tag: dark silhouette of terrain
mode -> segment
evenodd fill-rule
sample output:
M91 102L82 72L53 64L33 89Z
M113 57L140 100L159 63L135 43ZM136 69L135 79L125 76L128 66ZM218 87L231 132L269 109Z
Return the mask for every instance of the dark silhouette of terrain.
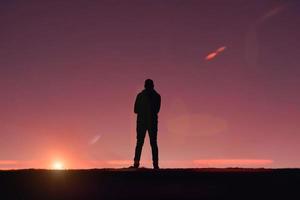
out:
M199 199L203 200L208 199L279 199L300 199L300 169L185 169L166 169L153 171L152 169L102 169L80 170L30 170L0 171L0 199L41 199L45 200L50 199L132 199Z

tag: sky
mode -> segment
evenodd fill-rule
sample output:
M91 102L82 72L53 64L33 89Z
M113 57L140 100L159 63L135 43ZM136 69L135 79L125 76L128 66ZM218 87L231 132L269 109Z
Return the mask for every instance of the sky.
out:
M134 154L136 117L132 110L137 93L143 89L144 80L150 78L154 80L155 88L161 95L162 103L159 119L158 144L161 167L169 168L186 167L260 167L273 168L300 167L300 103L300 55L300 3L296 0L198 0L143 0L69 1L65 0L37 1L1 0L0 6L0 169L39 168L51 168L56 165L65 168L78 168L127 167L132 164ZM151 152L148 136L146 138L141 161L142 166L151 167Z

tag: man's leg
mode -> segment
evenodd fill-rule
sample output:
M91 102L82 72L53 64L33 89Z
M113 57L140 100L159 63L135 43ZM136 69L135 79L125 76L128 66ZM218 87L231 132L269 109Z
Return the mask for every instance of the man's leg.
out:
M160 168L159 167L158 162L158 153L157 136L157 125L156 125L152 127L148 130L149 133L150 141L152 152L153 167L156 169Z
M146 132L146 127L142 125L144 124L137 123L137 141L135 151L134 163L134 167L139 167L139 163L141 155L142 149L144 142L144 140Z

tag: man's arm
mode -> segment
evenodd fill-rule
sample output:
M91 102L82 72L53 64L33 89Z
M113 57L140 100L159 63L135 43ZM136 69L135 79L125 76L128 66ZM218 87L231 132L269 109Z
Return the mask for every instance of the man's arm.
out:
M158 95L157 104L157 113L159 113L161 105L161 97L162 96Z
M134 108L134 113L138 114L140 109L140 95L138 94L135 101Z

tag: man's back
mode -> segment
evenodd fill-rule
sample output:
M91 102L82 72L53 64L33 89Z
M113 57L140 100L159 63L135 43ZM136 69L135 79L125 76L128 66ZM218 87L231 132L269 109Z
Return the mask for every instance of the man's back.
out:
M152 125L153 123L157 123L157 115L160 109L161 99L160 95L153 89L144 89L143 91L138 94L135 102L134 111L137 115L138 113L137 120L139 122L143 122L148 124L146 125Z

